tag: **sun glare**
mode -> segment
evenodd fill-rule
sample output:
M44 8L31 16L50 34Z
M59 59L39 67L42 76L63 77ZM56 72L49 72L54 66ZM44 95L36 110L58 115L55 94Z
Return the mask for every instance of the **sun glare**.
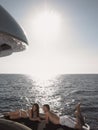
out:
M57 70L58 58L56 58L58 54L58 52L56 50L56 45L57 45L60 38L61 32L61 26L62 18L59 12L58 12L54 10L49 9L45 9L45 10L38 11L34 13L34 15L31 14L31 12L27 18L27 21L29 25L30 29L29 28L31 38L32 44L31 48L35 49L35 51L32 55L32 60L30 59L31 63L31 67L32 69L33 67L33 75L41 81L45 81L49 79L53 76L57 74ZM30 70L29 72L32 73L31 69Z
M60 27L60 22L61 20L59 14L57 12L51 11L45 10L47 11L44 11L40 13L35 16L34 24L34 28L33 28L35 31L36 39L40 40L41 42L45 42L45 43L51 39L52 40L56 38L58 34Z

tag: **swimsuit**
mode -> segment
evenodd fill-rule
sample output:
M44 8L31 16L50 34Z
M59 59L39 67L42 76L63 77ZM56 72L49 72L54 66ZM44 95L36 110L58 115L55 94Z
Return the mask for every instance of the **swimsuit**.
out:
M76 123L76 119L66 115L67 116L61 116L60 119L60 124L64 126L67 126L71 128L75 128Z
M22 109L20 110L19 111L19 116L22 117L22 112L25 112L27 117L29 117L29 115L28 111L26 111Z

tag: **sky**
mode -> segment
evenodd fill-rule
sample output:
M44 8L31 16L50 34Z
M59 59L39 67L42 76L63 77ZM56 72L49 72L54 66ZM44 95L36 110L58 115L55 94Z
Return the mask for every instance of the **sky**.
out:
M26 51L12 54L11 56L0 58L0 73L14 73L29 74L38 76L43 77L47 77L54 74L66 74L73 73L98 73L98 0L16 0L0 0L0 4L11 14L24 29L26 32L29 43L28 49Z

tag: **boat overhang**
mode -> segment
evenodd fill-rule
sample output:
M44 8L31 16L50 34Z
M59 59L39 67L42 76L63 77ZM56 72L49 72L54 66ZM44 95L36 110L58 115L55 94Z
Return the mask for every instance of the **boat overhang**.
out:
M6 56L12 54L14 52L18 52L22 51L26 49L28 45L28 41L25 33L22 27L20 27L20 26L12 16L1 6L0 7L0 57Z

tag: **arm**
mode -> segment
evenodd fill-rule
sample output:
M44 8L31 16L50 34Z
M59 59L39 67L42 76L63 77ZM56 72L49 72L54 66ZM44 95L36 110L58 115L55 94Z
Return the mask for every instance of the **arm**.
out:
M47 125L49 122L49 113L46 113L45 118Z
M39 117L35 117L37 118L30 118L31 121L41 121Z

